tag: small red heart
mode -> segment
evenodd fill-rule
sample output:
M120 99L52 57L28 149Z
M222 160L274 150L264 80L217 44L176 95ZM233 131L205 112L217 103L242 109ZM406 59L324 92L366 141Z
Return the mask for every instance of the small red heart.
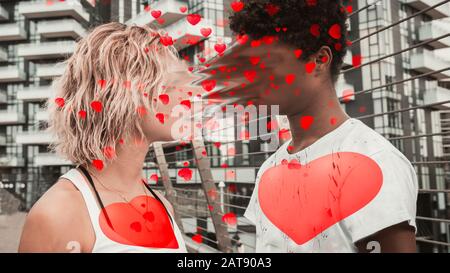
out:
M314 70L316 66L316 63L314 62L310 62L305 65L305 69L308 74L311 74Z
M160 100L162 104L166 105L168 104L170 100L168 95L166 94L163 94L159 95L159 100Z
M208 92L212 91L216 86L216 81L214 80L204 80L201 84L204 90Z
M157 183L159 178L158 179L158 175L157 174L153 174L150 176L150 180L151 180Z
M99 217L101 229L108 238L119 243L128 245L157 248L168 248L175 249L179 247L170 219L163 205L153 197L145 196L139 196L127 203L114 203L107 206L103 209ZM112 225L112 228L106 220L105 213L107 214Z
M156 21L159 22L157 23L161 25L165 23L165 19L161 17L162 18L157 18Z
M180 102L180 105L182 105L188 108L189 109L191 109L191 104L190 100L184 100Z
M260 61L261 58L258 56L254 56L250 57L250 63L253 65L257 65Z
M313 24L310 28L310 32L313 36L317 38L318 37L320 36L320 25L316 24Z
M106 85L106 80L102 79L101 79L99 81L98 79L98 84L102 90L103 89L104 89Z
M202 236L199 234L197 234L193 236L192 239L193 241L199 244L201 244L203 240Z
M363 208L374 199L380 190L383 182L382 171L375 161L363 155L350 152L339 152L339 153L323 156L305 165L293 164L280 164L265 171L261 178L258 192L259 202L264 215L278 228L299 245L303 245L331 226L337 223Z
M169 46L174 44L174 42L171 36L165 35L161 36L160 35L160 40L161 44L165 46Z
M265 6L265 8L266 12L271 16L273 16L279 12L280 10L279 6L278 6L274 4L270 3Z
M360 55L355 55L353 56L352 57L352 65L355 67L359 67L361 65L362 61L362 56Z
M248 35L244 34L238 34L236 37L237 42L242 45L246 43L248 41L249 37Z
M185 6L181 6L183 7L180 7L179 11L180 9L180 12L185 13L187 11L187 7Z
M161 124L164 124L164 114L162 113L157 113L155 116L159 121Z
M152 10L151 13L152 16L156 19L160 17L161 15L161 11L159 10Z
M291 84L294 82L296 77L295 74L288 74L285 78L286 83L290 85Z
M201 31L202 36L207 37L212 33L212 29L210 28L201 28L200 33Z
M94 159L92 162L92 164L97 170L101 171L104 167L103 161L98 159Z
M329 30L329 35L333 38L337 40L341 38L342 35L341 30L341 26L338 24L334 24Z
M193 171L191 169L187 168L183 168L178 171L178 176L184 179L184 181L190 181L192 178Z
M238 12L241 11L244 7L244 3L239 1L233 1L231 4L231 8L232 8L234 12Z
M85 119L87 114L88 113L84 110L80 110L78 113L78 115L81 119Z
M301 49L296 49L294 52L294 53L296 57L296 58L300 58L303 53L303 50Z
M61 108L65 105L65 101L64 98L59 97L55 99L55 102L58 107Z
M231 212L227 213L222 216L222 221L228 225L231 226L236 226L237 224L237 218L235 213Z
M196 25L200 22L201 18L202 17L198 14L190 14L187 16L187 20L190 24L195 26Z
M215 44L214 48L216 52L219 52L217 53L222 54L226 49L226 44Z
M256 71L252 70L248 71L244 71L244 75L247 80L252 83L252 81L253 83L255 79L257 74Z
M95 112L99 113L101 112L103 107L101 102L99 101L92 101L91 103L91 107Z
M310 128L314 121L314 117L310 116L304 116L300 118L300 127L305 130L308 130Z

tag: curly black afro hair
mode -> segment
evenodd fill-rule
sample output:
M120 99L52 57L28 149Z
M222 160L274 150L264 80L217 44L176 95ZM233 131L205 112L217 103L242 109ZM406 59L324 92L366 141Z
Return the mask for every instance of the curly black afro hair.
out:
M346 21L348 17L347 12L343 5L341 0L241 0L244 5L243 9L237 12L233 12L230 18L230 27L232 31L238 34L246 34L253 39L260 39L265 36L277 36L279 40L303 51L301 59L305 60L315 53L317 53L322 46L329 46L333 55L330 71L333 80L336 80L340 71L346 51L347 45L347 28ZM339 35L331 35L329 29L333 27L341 31Z

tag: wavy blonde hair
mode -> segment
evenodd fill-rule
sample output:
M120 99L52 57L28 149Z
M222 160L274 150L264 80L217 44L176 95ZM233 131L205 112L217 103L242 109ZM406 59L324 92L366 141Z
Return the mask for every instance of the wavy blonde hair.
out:
M95 28L85 37L78 42L72 56L65 61L67 65L64 74L54 82L55 96L46 103L49 114L49 125L48 130L56 136L56 141L49 147L75 164L88 164L95 160L111 160L105 153L105 149L116 146L121 139L125 139L129 136L145 137L141 125L142 109L153 109L153 98L163 90L165 77L171 61L177 61L176 52L173 47L162 45L159 40L160 33L146 26L129 26L119 23L108 23ZM94 110L91 103L95 101L101 103L103 109L99 112Z

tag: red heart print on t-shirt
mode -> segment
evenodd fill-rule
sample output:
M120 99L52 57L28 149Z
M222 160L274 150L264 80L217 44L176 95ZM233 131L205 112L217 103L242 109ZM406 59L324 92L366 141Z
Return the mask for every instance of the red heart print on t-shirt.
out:
M166 248L177 249L179 246L169 217L163 205L153 197L145 196L137 196L129 203L120 202L111 204L105 207L100 214L99 218L100 226L104 234L110 239L119 243L128 245L152 248ZM105 211L111 222L112 228L108 223L105 216Z
M306 165L301 165L297 160L275 166L265 171L260 180L258 195L261 209L266 217L279 229L299 245L303 245L331 226L350 216L364 207L373 200L380 190L383 182L382 171L375 161L368 157L361 154L349 152L341 152L327 155L314 160Z

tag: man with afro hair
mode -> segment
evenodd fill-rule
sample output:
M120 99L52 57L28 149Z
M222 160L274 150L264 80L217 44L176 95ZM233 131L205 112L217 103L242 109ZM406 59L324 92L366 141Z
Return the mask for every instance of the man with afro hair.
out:
M335 88L346 51L351 44L347 39L347 27L348 11L339 0L237 0L230 3L233 10L229 23L239 45L231 54L225 54L208 69L214 69L220 66L230 66L226 73L214 73L211 79L227 81L228 95L242 100L251 100L252 105L278 105L282 115L286 115L289 121L292 138L282 144L274 154L263 163L257 175L254 191L244 216L256 225L256 252L412 252L416 251L415 238L415 228L416 204L418 189L415 170L405 156L383 137L360 121L349 117L341 107Z

